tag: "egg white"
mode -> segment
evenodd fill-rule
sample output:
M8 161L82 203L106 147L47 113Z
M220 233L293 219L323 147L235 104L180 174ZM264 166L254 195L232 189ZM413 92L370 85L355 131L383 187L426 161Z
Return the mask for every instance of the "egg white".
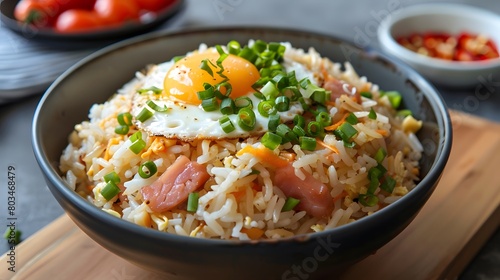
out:
M268 131L268 125L269 119L260 115L257 109L257 105L261 101L250 92L247 96L253 101L253 108L256 118L256 123L255 128L251 131L245 131L239 127L236 114L228 115L236 130L229 133L224 132L218 120L224 115L218 110L211 112L207 112L202 109L201 105L195 105L187 104L177 101L165 99L160 99L151 92L141 94L137 93L133 98L132 115L137 116L145 106L153 112L153 116L144 122L136 121L136 125L143 131L147 132L152 135L161 136L186 141L190 141L196 139L218 139L247 138L253 136L259 136ZM174 61L169 61L154 66L147 74L144 78L141 88L148 88L152 87L163 88L163 84L164 78L167 73L174 65ZM287 71L295 71L298 80L307 76L313 83L317 83L313 73L301 64L288 62L283 65ZM299 114L303 114L304 110L299 102L292 102L288 111L282 112L278 112L282 122L292 121L295 115ZM168 112L157 112L148 107L145 102L152 100L160 107L167 106Z

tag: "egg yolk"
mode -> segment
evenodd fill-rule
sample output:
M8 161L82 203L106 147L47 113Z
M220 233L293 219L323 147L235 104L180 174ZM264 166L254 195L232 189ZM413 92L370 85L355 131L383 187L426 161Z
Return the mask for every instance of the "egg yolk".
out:
M217 61L220 56L218 53L210 53L204 52L191 55L183 58L175 63L173 67L168 71L164 79L164 88L163 95L170 99L177 100L184 103L196 105L202 104L196 93L204 90L204 83L215 85L226 80L217 73L221 70L217 65ZM235 55L230 54L222 61L223 70L222 74L226 76L232 88L230 96L233 100L238 97L245 96L255 91L252 86L260 77L259 71L252 63L242 58ZM213 65L209 64L212 69L213 76L208 72L200 67L204 59L210 60Z

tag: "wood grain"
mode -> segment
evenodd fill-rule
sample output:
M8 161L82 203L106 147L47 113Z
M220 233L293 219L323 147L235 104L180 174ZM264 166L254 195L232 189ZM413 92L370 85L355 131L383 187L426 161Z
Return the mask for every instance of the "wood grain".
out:
M452 112L454 139L451 155L441 180L434 193L414 221L399 235L376 253L352 267L343 275L342 279L364 279L368 274L373 279L455 279L498 227L500 223L500 180L496 180L500 160L500 125L483 120L469 115ZM64 215L25 241L16 248L16 273L7 270L8 255L4 254L0 259L0 279L90 279L161 279L153 274L131 264L101 247L79 230L67 216Z

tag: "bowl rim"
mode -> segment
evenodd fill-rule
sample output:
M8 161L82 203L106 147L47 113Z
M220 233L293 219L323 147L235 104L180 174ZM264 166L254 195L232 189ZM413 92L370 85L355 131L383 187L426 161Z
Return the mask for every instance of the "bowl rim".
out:
M493 68L500 67L500 57L481 61L449 61L442 59L430 57L418 54L401 46L392 35L392 28L406 19L413 18L417 18L421 16L436 16L445 15L454 16L462 18L472 18L484 21L490 21L495 23L500 26L500 16L490 11L472 5L453 3L423 3L406 7L391 15L386 17L380 24L377 31L377 35L381 46L392 55L404 60L427 67L431 67L443 70L452 71L464 71L485 70ZM498 51L500 46L500 40L494 40Z
M218 246L222 245L233 247L260 244L269 244L300 243L308 240L327 237L335 233L351 232L364 225L376 226L378 217L389 211L396 211L397 205L405 203L418 193L425 192L440 178L451 151L452 141L452 135L451 118L444 101L435 87L422 76L410 67L371 48L361 48L352 42L340 37L303 29L259 26L246 26L222 27L204 27L188 28L180 30L162 30L130 38L103 48L86 57L71 67L55 80L42 96L35 110L31 131L31 138L34 155L46 180L50 181L52 185L48 184L51 192L57 191L74 207L101 223L118 228L127 232L156 240L168 240L176 242L188 242L194 246ZM73 75L77 75L78 71L87 64L103 56L115 51L152 40L165 40L171 37L182 36L191 36L201 33L223 33L226 32L250 32L254 34L271 33L285 33L291 36L314 37L346 44L367 54L372 58L379 58L385 63L389 63L401 70L412 83L420 86L421 90L428 99L431 106L436 114L436 122L441 129L440 134L440 142L435 159L427 175L406 195L388 207L383 208L371 215L356 222L320 232L297 235L287 238L263 240L227 240L189 237L166 233L144 227L116 217L101 210L82 198L75 192L68 188L45 154L39 123L39 117L44 109L45 104L51 97L51 92L63 81Z

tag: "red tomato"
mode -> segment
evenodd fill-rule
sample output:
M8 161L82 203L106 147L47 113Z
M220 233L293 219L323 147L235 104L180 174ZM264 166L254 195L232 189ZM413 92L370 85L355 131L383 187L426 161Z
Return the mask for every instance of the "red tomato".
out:
M72 33L81 32L94 31L102 27L102 22L98 15L94 11L76 9L72 9L62 12L57 19L55 27L56 31L63 33Z
M81 9L92 10L95 0L20 0L16 6L14 13L17 20L40 26L53 26L60 14L69 9Z
M140 9L150 11L155 11L153 12L159 11L168 6L174 2L174 0L135 0Z
M56 19L50 16L51 12L48 7L39 1L29 0L22 0L15 6L14 13L14 17L19 21L37 26L48 26Z
M94 6L94 10L105 23L110 24L121 24L127 21L134 20L132 21L138 20L139 16L139 8L134 0L97 0Z

